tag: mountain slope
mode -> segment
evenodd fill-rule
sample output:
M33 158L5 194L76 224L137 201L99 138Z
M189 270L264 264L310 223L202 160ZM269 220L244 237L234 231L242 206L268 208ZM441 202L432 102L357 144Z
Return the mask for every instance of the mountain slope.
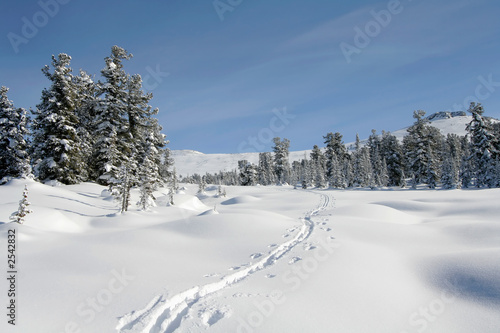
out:
M220 154L205 154L197 151L189 150L172 150L172 156L175 161L176 170L179 175L185 176L194 174L217 173L220 171L229 171L237 169L237 162L240 160L247 160L252 163L257 164L259 159L259 153ZM466 134L465 126L471 121L471 116L467 116L464 112L438 112L428 116L432 125L439 129L444 136L449 133L453 133L462 136ZM305 157L309 158L310 150L298 151L290 152L289 158L290 162L300 160ZM400 141L407 133L407 126L405 128L392 132ZM352 148L354 143L347 143L346 146Z

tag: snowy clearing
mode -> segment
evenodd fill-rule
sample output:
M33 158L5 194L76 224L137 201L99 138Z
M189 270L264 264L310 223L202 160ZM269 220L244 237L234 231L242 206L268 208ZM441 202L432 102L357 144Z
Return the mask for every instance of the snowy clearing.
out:
M196 185L191 185L175 196L176 206L167 206L167 190L155 192L158 205L145 213L134 208L125 214L118 213L118 207L102 186L89 183L53 187L34 182L14 180L0 188L0 231L6 272L8 230L16 230L17 271L16 326L9 325L5 316L0 325L0 332L146 332L396 332L497 332L500 325L500 204L500 189L435 191L425 190L295 190L290 187L227 187L227 198L216 198L216 187L209 187L204 196L196 196ZM8 223L10 214L15 211L27 182L32 211L23 225ZM9 287L6 278L1 280L0 289L5 293ZM138 194L134 189L131 202L138 202Z

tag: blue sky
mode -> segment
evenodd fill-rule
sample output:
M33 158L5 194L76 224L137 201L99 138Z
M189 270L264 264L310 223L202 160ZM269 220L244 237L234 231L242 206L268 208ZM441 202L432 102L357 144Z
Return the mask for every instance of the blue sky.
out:
M124 64L130 74L140 73L154 97L150 104L160 109L159 119L169 140L171 149L193 149L208 153L228 153L271 150L273 136L290 138L292 150L310 149L315 144L322 146L324 135L329 132L341 132L346 142L353 141L356 133L366 138L372 130L396 130L411 123L413 110L422 109L429 114L437 111L466 109L470 101L482 102L488 116L500 117L500 3L492 0L452 0L328 1L295 0L283 1L245 0L136 0L106 1L48 0L34 1L20 0L2 4L0 27L0 84L10 88L9 97L19 107L35 107L40 99L42 89L50 84L39 69L50 63L51 55L63 52L73 56L72 67L75 73L81 68L98 77L112 45L119 45L133 54L134 58Z

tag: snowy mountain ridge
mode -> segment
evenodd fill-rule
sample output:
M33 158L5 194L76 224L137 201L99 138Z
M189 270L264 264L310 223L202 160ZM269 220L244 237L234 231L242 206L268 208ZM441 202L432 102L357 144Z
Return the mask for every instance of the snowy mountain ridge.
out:
M255 152L245 153L223 154L206 154L192 150L172 150L172 156L175 162L175 166L178 174L184 176L196 174L217 173L220 171L229 171L237 169L238 160L247 160L252 163L257 164L259 159L259 153ZM466 134L466 125L471 121L472 117L467 115L464 111L448 112L450 111L442 111L431 114L427 118L433 126L439 129L444 136L451 133L463 136ZM311 150L304 150L302 151L294 151L290 152L289 157L290 162L302 160L306 156L308 159ZM391 132L394 135L401 141L407 132L407 127ZM354 142L346 143L346 147L351 150L354 148ZM367 140L361 140L362 145Z

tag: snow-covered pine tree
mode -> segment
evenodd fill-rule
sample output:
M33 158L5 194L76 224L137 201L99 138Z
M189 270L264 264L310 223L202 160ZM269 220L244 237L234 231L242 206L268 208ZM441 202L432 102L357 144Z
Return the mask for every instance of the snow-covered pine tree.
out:
M458 135L454 134L448 134L444 143L443 156L441 170L441 180L443 188L448 189L460 188L460 167L462 156L461 139Z
M372 166L373 180L373 186L387 186L387 167L383 161L384 157L382 153L382 143L380 138L378 134L376 134L376 130L372 130L372 133L369 137L367 144L369 151L370 157L370 161Z
M171 179L175 170L174 164L174 160L171 156L171 151L169 148L165 148L164 150L163 148L163 154L161 159L161 163L159 168L160 176L164 179L166 180ZM173 171L170 170L173 168Z
M356 135L355 150L352 157L352 187L361 187L372 186L372 170L369 153L369 149L361 146L358 133Z
M286 184L290 181L289 178L290 175L289 152L290 141L285 138L282 140L278 137L273 138L274 145L273 149L274 155L274 167L278 185L282 185Z
M238 162L238 167L240 175L240 184L243 186L252 186L256 184L257 182L257 167L253 164L249 162L246 160L241 160L239 161Z
M19 203L19 207L17 211L13 213L10 217L11 220L20 224L23 224L27 215L28 214L33 212L27 207L31 204L28 200L28 190L27 185L25 185L23 193L22 198Z
M348 158L347 150L342 140L342 135L338 132L334 134L330 132L324 137L326 146L325 152L326 176L331 187L338 188L344 188L347 186L345 177L344 172L344 168L345 162Z
M162 128L154 117L159 112L158 107L154 109L148 104L153 96L151 93L145 94L142 89L142 80L140 75L133 75L128 82L127 109L127 114L129 134L127 137L131 138L130 146L133 147L135 153L138 158L138 164L143 159L145 154L143 150L144 145L141 143L146 136L155 149L150 152L154 154L155 167L158 171L154 173L155 183L161 183L162 179L161 168L167 168L166 172L168 173L169 164L173 161L169 157L164 154L170 154L163 149L168 142L165 140L165 136L161 132Z
M472 121L466 126L471 144L471 158L475 179L475 186L479 188L484 186L493 187L496 185L496 179L495 156L499 153L495 147L495 138L492 127L488 118L483 117L484 110L481 104L472 102L468 110L472 115Z
M97 125L95 131L95 137L96 141L92 157L92 164L97 182L104 185L113 183L119 180L118 174L121 166L127 162L128 158L134 152L134 147L131 143L132 139L130 135L129 125L126 118L128 110L129 77L123 69L122 61L130 59L133 56L123 49L113 45L110 56L105 58L106 67L100 71L105 82L99 83L102 98L96 110L96 115L95 122Z
M0 89L0 184L10 177L15 178L19 177L24 178L28 177L31 173L30 161L29 161L27 136L29 132L27 128L29 119L25 109L14 107L13 102L8 99L7 94L9 89L3 85Z
M325 158L320 148L316 145L314 145L310 155L312 166L313 175L314 181L314 185L319 188L325 187Z
M35 113L32 162L33 160L35 175L41 180L56 180L65 184L74 184L85 180L87 166L81 148L80 138L78 134L79 119L76 114L77 98L78 92L75 84L70 66L71 56L61 53L58 57L52 56L52 64L53 70L52 74L48 65L41 70L52 83L49 89L43 89L41 101Z
M263 153L259 153L258 177L258 183L265 186L269 185L275 182L274 168L273 163L273 158L271 152L265 152Z
M384 132L382 136L381 144L382 154L385 159L387 170L387 186L402 186L404 181L404 160L402 154L402 148L399 142L396 137L388 132Z
M205 193L206 185L206 181L204 176L202 177L200 177L198 181L198 189L197 194L202 195L206 194Z
M471 156L471 144L467 137L461 137L461 148L462 154L460 164L460 183L462 188L468 188L472 186L473 178L473 168Z
M81 152L82 152L84 163L88 166L85 171L87 172L84 178L93 180L97 178L95 174L92 173L93 169L91 166L92 162L91 158L93 149L95 145L96 128L99 124L96 121L96 108L100 105L100 100L97 95L99 90L98 84L93 80L91 76L81 69L79 75L73 77L76 88L77 94L75 103L76 107L75 112L79 121L77 128L77 134L79 138Z
M429 125L428 119L424 118L426 112L419 110L414 112L413 116L416 120L414 124L407 129L407 134L403 140L403 144L408 170L412 178L412 187L416 188L417 184L426 183L431 187L435 186L436 179L439 179L438 167L440 164L439 158L440 146L443 140L439 130Z
M155 205L153 193L159 186L163 184L162 180L159 174L160 157L157 149L154 144L155 140L153 133L149 133L142 142L143 147L139 148L142 155L142 159L140 162L138 177L140 192L140 200L139 205L142 210L146 210L150 207ZM129 165L135 165L134 158L130 158Z

